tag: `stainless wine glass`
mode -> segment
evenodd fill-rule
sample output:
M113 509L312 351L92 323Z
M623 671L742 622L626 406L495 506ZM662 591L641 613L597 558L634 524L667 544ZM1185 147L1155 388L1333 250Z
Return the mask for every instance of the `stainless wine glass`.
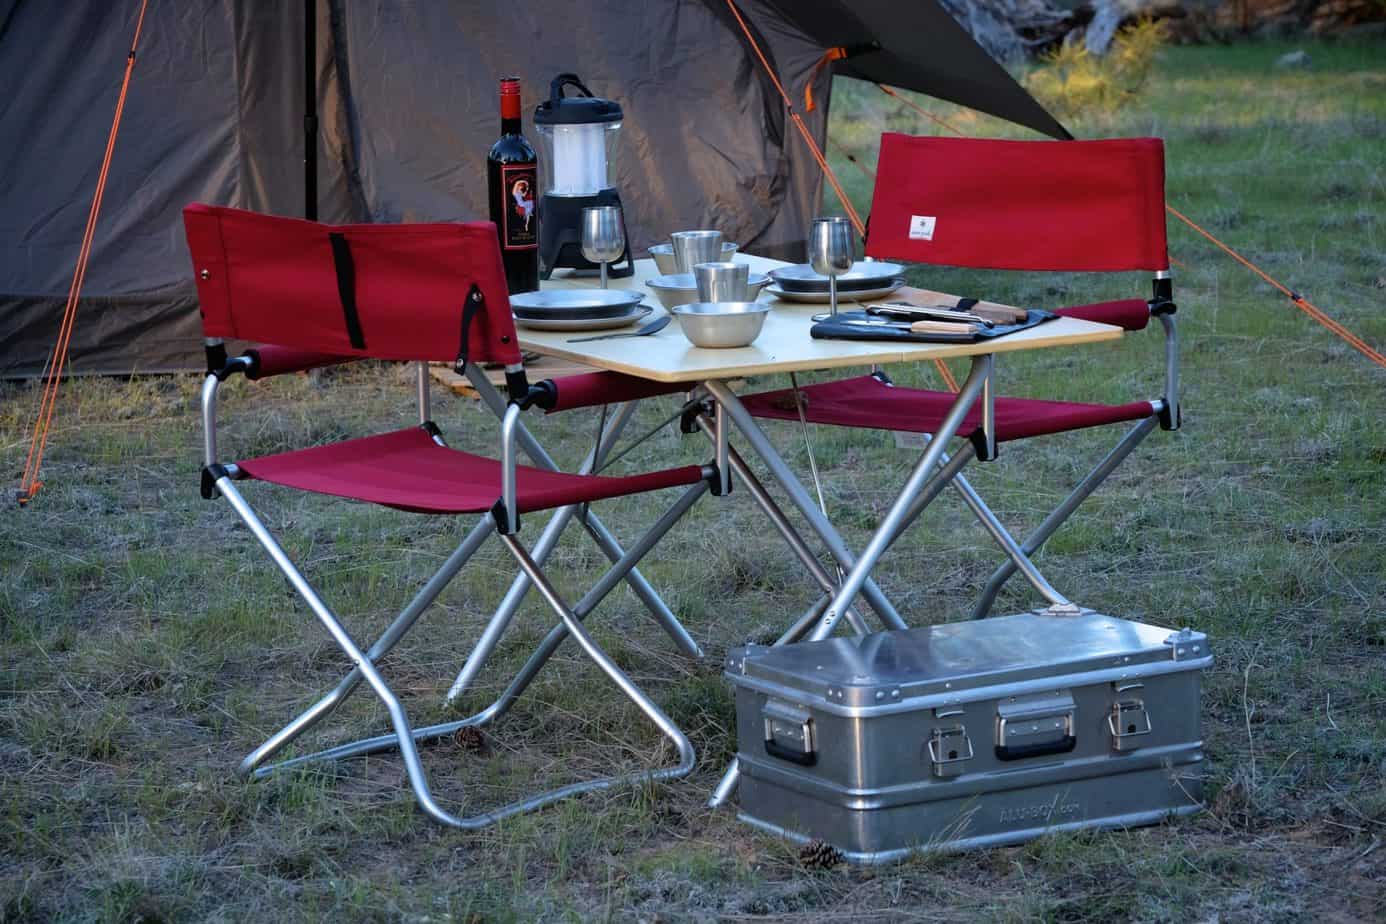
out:
M583 208L581 248L585 259L600 264L600 284L604 290L608 285L608 264L618 259L624 252L626 243L621 209L616 205Z
M839 217L815 218L810 227L808 242L809 261L814 271L829 278L830 318L838 314L837 275L850 271L855 259L855 241L853 227L846 218Z

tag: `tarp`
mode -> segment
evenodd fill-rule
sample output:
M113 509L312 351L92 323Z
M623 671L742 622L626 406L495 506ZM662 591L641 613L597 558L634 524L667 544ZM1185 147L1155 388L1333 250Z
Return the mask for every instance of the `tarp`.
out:
M717 227L752 253L800 259L805 229L821 204L822 176L724 0L534 0L524 3L319 1L317 10L319 218L325 221L467 220L486 217L484 156L498 132L497 79L510 74L522 78L526 132L535 140L529 115L559 71L577 72L595 93L618 100L626 112L616 173L635 253L681 228ZM76 323L70 369L81 374L171 371L201 367L200 332L179 212L191 200L298 216L303 213L304 4L245 0L181 0L150 3ZM38 374L56 338L139 5L138 0L86 4L0 0L0 250L0 377ZM813 80L817 107L803 116L822 145L833 71L941 95L1061 137L1063 130L932 1L737 0L757 39L791 95ZM819 66L827 49L843 45L851 55L828 68Z

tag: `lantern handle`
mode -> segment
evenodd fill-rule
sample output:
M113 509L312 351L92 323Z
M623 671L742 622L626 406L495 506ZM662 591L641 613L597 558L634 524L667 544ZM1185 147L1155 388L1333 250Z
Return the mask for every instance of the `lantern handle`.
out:
M550 86L551 98L555 103L564 98L564 87L571 86L577 88L584 97L595 98L593 93L584 85L578 75L571 73L561 73L552 80Z

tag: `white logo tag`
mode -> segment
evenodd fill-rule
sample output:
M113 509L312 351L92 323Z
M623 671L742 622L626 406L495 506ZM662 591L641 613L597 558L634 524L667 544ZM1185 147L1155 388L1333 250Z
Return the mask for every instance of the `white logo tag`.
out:
M934 235L936 220L935 216L912 215L909 230L909 238L913 240L922 240L931 241Z

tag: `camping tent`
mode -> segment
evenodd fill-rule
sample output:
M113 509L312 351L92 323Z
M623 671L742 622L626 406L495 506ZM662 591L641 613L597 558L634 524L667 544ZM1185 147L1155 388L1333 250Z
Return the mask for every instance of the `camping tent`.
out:
M679 228L714 225L756 254L795 256L822 194L822 177L726 0L550 0L497 4L468 0L319 0L309 4L316 15L318 213L323 221L465 220L486 216L484 155L498 130L497 77L521 76L527 111L545 95L550 77L576 71L596 93L619 100L627 113L618 176L635 252ZM79 373L196 369L201 361L200 336L179 211L194 199L281 214L303 214L305 5L247 0L154 0L149 6L79 310L69 369ZM56 338L138 9L138 0L88 4L0 0L0 286L0 377L38 374ZM833 72L931 93L1063 137L1065 132L931 0L737 0L758 45L799 105L805 84L813 84L817 106L803 117L821 146Z

